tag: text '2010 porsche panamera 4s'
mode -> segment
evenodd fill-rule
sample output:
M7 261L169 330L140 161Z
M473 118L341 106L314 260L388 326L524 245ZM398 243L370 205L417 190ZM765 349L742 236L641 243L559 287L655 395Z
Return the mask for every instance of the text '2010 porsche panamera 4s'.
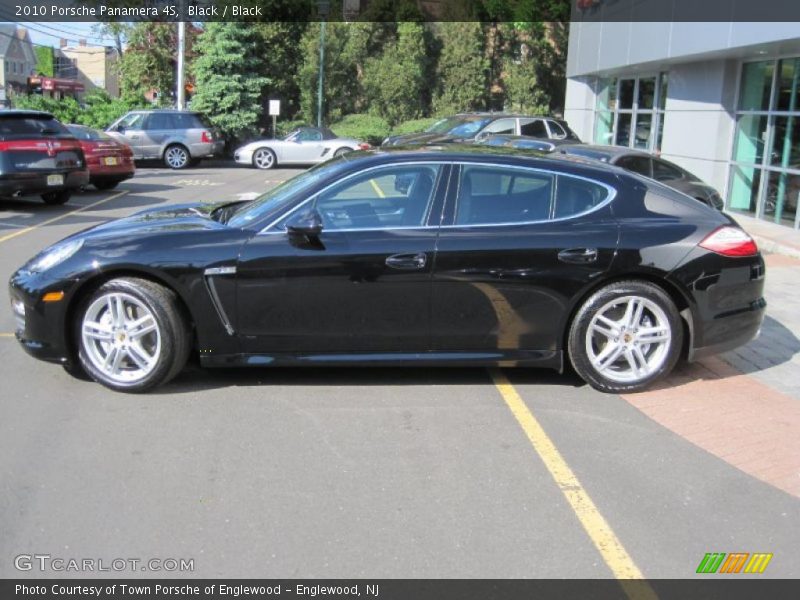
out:
M180 371L193 352L204 366L444 365L564 368L568 360L583 379L602 392L640 391L668 373L682 356L691 359L741 346L757 334L764 316L764 262L754 242L731 218L661 184L608 165L481 147L448 147L355 152L316 166L250 202L182 205L146 211L88 229L45 249L11 276L10 293L20 343L33 356L84 370L95 380L115 390L143 391L164 383Z

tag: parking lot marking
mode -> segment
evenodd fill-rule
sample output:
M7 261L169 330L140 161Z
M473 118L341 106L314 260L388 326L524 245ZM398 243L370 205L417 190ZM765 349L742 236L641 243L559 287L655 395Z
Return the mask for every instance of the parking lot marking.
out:
M14 335L13 333L1 332L0 335L0 337L14 337Z
M86 205L31 226L13 232L0 237L0 243L2 243L19 236L30 232L44 226L57 222L75 214L105 203L129 193L126 191L122 191L109 197L102 199L90 204Z
M628 598L645 599L657 598L655 593L646 581L637 581L626 582L623 580L643 580L643 575L591 498L543 428L503 372L498 369L491 369L490 374L497 389L573 510L578 519L606 563L616 578L622 580L621 584Z

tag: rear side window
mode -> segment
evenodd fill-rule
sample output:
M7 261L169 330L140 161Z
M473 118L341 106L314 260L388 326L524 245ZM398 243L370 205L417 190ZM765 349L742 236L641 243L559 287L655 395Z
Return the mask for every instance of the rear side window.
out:
M606 187L592 181L569 176L559 175L557 179L553 217L557 219L571 217L589 211L604 202L609 197L609 192Z
M482 132L482 133L503 134L515 134L515 119L508 119L500 119L493 122L486 126Z
M189 129L206 129L209 127L204 124L199 115L191 113L178 113L171 115L174 125L173 129L180 129L184 130Z
M42 117L0 116L0 140L7 140L62 136L73 137L67 128L54 118L50 117Z
M521 134L528 136L547 139L549 137L544 121L540 119L537 119L521 125Z
M548 219L552 203L554 184L554 176L548 173L530 170L499 167L475 166L464 166L462 170L457 203L455 224L460 225L478 225L508 223L521 223Z
M151 130L163 130L176 129L174 115L167 113L151 113L147 121L146 129Z
M566 139L567 135L566 131L562 128L560 124L555 121L551 120L547 122L552 136L552 137L556 139Z

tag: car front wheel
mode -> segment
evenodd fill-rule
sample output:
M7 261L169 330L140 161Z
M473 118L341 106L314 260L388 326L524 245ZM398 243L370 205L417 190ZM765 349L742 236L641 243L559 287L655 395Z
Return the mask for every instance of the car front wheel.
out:
M273 168L276 162L276 158L274 152L268 148L258 148L253 154L253 158L252 160L253 164L256 168L265 170Z
M86 300L78 312L77 342L80 365L96 381L116 391L142 392L163 384L173 378L186 364L190 347L188 329L174 292L152 282L136 278L119 278L107 282Z
M679 357L683 339L683 330L679 313L673 301L660 287L644 281L624 281L611 284L597 291L581 305L570 327L568 349L571 361L578 374L595 389L605 392L626 393L641 391L669 373L674 367Z

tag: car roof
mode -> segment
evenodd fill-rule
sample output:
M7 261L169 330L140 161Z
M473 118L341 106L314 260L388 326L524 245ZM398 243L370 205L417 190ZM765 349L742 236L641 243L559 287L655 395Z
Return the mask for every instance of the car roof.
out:
M55 118L52 113L44 111L18 109L5 109L0 111L0 117L36 117Z
M182 110L166 108L159 108L157 109L137 109L129 111L129 113L166 113L197 114L202 114L196 111L186 110Z
M559 120L553 117L545 115L535 115L516 113L490 112L469 112L465 113L459 113L452 116L457 117L466 117L471 116L487 118L535 118Z

